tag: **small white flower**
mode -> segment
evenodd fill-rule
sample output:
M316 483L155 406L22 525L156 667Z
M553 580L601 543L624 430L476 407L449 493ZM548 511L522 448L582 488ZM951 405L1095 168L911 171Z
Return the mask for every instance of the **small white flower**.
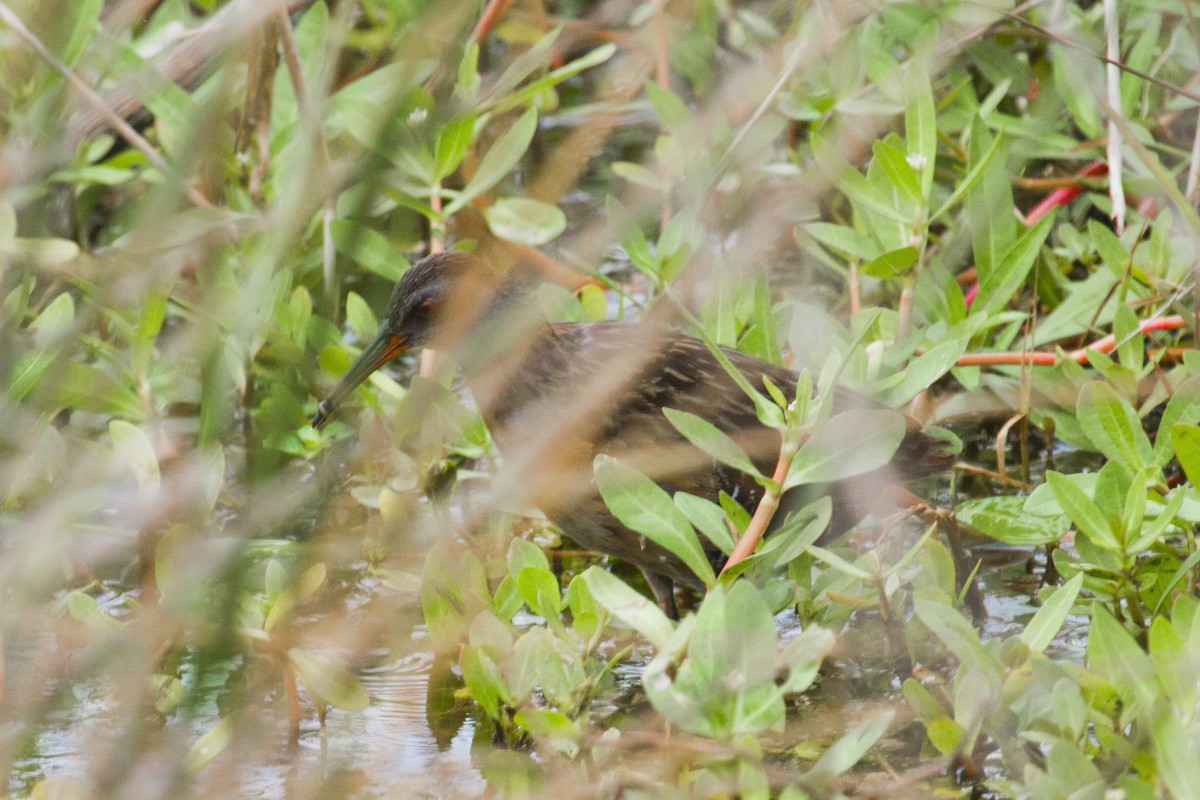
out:
M911 167L917 172L921 172L925 169L927 161L925 157L921 154L915 153L911 153L906 156L906 160Z

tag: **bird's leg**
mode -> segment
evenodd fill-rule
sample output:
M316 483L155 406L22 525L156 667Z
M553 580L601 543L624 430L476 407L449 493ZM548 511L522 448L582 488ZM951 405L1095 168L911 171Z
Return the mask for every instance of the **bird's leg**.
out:
M642 569L643 576L651 589L660 608L671 620L679 620L678 610L675 601L673 581L668 577Z

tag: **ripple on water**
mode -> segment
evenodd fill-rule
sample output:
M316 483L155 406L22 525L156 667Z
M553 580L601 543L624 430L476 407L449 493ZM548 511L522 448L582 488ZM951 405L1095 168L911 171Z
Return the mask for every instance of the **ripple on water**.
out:
M419 796L423 792L432 792L438 796L476 796L485 789L485 781L471 762L471 745L475 730L473 720L468 715L443 748L430 727L426 711L430 679L435 670L435 658L431 652L410 653L361 672L359 677L373 701L367 711L355 714L332 712L328 718L324 737L317 730L302 738L302 746L354 769L363 770L377 786L405 787L407 796Z

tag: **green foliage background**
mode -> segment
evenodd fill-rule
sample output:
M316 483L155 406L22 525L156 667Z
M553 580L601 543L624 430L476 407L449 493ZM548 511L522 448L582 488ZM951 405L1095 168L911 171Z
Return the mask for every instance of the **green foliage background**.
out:
M53 2L0 3L0 531L0 773L13 797L409 796L405 792L526 795L813 797L990 793L1010 797L1197 797L1200 790L1200 646L1195 528L1200 516L1200 359L1196 354L1197 41L1195 9L1185 2L1068 3L516 2L488 26L481 2ZM1019 592L975 580L976 561L954 533L896 533L873 548L814 544L832 510L821 500L789 520L730 580L703 573L709 596L680 621L669 620L595 554L575 554L534 511L505 495L487 429L450 382L377 373L352 410L320 433L307 425L318 401L375 331L393 282L433 244L476 248L498 266L530 262L543 271L538 300L551 320L625 319L672 307L691 333L806 372L819 388L838 382L955 429L977 471L931 488L964 526L1023 552L1037 577L1027 614L977 629L967 617ZM666 494L619 462L600 462L596 474L614 511L636 503L645 535L702 560L700 535L727 551L750 520L740 507ZM763 419L795 434L785 488L865 469L872 454L844 461L814 455L839 427L826 405L757 387ZM423 713L374 725L398 674L416 662ZM681 415L670 421L716 459L747 468L738 447ZM394 758L397 728L436 742L419 759ZM456 737L477 742L470 757L444 758ZM884 447L865 425L859 454ZM835 688L858 674L848 707Z

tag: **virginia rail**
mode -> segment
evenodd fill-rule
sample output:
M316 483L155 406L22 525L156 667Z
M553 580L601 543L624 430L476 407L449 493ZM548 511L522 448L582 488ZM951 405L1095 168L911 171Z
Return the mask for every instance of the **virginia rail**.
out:
M704 588L690 570L675 556L622 525L607 509L596 489L592 471L595 455L606 452L640 469L670 493L683 490L715 501L723 490L752 513L763 492L749 476L713 460L683 438L664 416L663 408L681 409L703 417L738 441L764 473L770 475L779 453L779 434L759 423L753 403L702 342L654 325L610 322L548 323L511 281L501 281L479 258L452 250L429 256L416 263L396 284L381 331L318 408L312 424L319 427L345 397L371 373L406 350L427 345L454 355L509 471L514 473L524 494L578 544L639 566L662 606L673 609L673 585ZM830 485L835 511L830 531L841 532L865 513L864 498L879 497L881 485L921 477L946 467L950 460L914 419L907 418L906 434L888 468ZM786 392L796 388L797 373L728 348L724 354L757 390L767 377ZM835 411L878 405L853 391L839 389L834 398ZM718 570L723 556L716 550L711 555Z

